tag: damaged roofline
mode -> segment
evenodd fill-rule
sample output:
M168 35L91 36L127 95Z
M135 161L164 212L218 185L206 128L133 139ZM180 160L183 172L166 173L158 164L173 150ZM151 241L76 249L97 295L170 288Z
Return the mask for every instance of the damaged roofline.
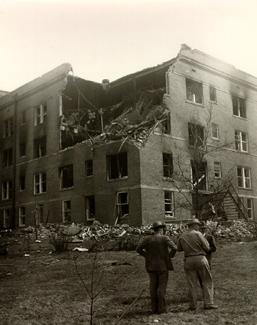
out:
M68 75L73 72L72 67L70 63L64 63L50 71L35 79L8 93L0 98L0 109L10 105L16 101L24 98L38 91L43 88L52 84L60 80L67 78Z

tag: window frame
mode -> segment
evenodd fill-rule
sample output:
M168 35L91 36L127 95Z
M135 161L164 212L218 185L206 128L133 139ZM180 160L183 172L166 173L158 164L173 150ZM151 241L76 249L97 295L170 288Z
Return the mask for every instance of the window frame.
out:
M211 123L211 135L212 139L217 140L221 139L220 138L219 129L219 125L216 123Z
M19 207L18 213L19 217L19 227L24 227L26 224L26 208L24 206L20 206L22 207ZM24 213L23 215L21 212L22 210ZM23 222L20 221L22 220ZM24 212L23 210L24 208Z
M217 103L217 93L216 88L212 85L210 85L209 88L209 98L211 103ZM214 95L215 99L213 99L211 98L214 93Z
M5 229L10 227L11 212L11 208L7 207L9 208L3 208L3 228L5 228ZM8 210L8 214L7 212Z
M253 198L246 198L246 204L247 214L249 219L253 219L254 217L254 202ZM250 206L249 208L249 204L247 203L251 202Z
M120 191L116 193L116 201L117 215L119 219L125 217L129 215L129 193L126 191ZM123 194L126 194L126 202L120 202L119 200ZM127 213L122 213L123 207L127 206Z
M235 130L235 150L239 152L248 153L249 151L249 144L248 133L240 130ZM245 136L245 140L243 140L243 135ZM245 144L246 150L244 150L244 146Z
M43 124L45 122L47 115L47 105L45 102L44 104L40 104L40 105L35 107L34 110L34 126L37 126Z
M62 222L65 223L71 223L72 221L72 201L70 200L62 200ZM69 201L69 207L67 208L66 206ZM68 214L69 216L68 221L66 217Z
M219 161L214 161L214 178L217 179L221 179L222 177L222 169L221 162ZM218 172L218 176L216 176L216 172ZM215 168L218 166L219 166L219 168Z
M192 79L191 78L187 78L185 79L186 83L186 100L191 103L199 105L203 105L204 104L203 89L203 83ZM199 91L199 93L197 96L197 92L195 90L194 92L194 87L199 87L198 91ZM201 102L197 101L197 99L198 95L201 99ZM191 88L190 86L191 83Z
M33 157L36 158L40 158L46 156L47 152L47 140L46 136L42 136L44 137L41 137L34 139L33 144L33 150L34 148Z
M12 136L13 134L13 118L11 117L12 118L5 119L3 122L3 138L8 138Z
M188 140L189 146L194 147L199 147L203 146L205 139L205 129L202 125L190 122L188 122ZM193 139L193 143L192 141Z
M174 191L168 190L164 190L164 211L165 219L174 219L175 217L175 206L174 195ZM171 210L165 208L169 205L171 208ZM168 193L170 197L168 199L166 196Z
M93 159L88 159L86 160L85 161L85 173L86 177L90 177L93 176Z
M250 189L252 188L251 173L251 169L249 167L243 166L237 166L237 182L238 188L245 189ZM241 170L241 175L239 175L238 171ZM249 176L246 176L246 170L248 175L249 173ZM248 187L247 182L249 182L249 186ZM239 181L240 179L241 181L241 182ZM242 185L242 186L240 185L241 183Z
M86 219L87 221L91 221L95 220L96 216L95 218L95 196L93 195L87 195L89 196L85 196L85 211ZM91 212L91 208L93 207L93 213ZM93 217L91 216L94 215ZM93 206L92 205L93 203Z
M44 172L37 172L39 173L34 173L34 195L38 195L43 194L47 192L47 180L46 173ZM38 193L37 190L37 186L38 188ZM38 180L37 178L38 176Z
M163 177L171 179L173 175L174 170L173 167L173 154L171 153L164 152L162 153L163 169Z
M106 156L107 176L107 180L110 181L116 180L127 179L128 177L128 155L126 151L115 154L107 154ZM111 169L115 167L111 165L113 164L116 164L117 169L116 173L114 170ZM117 174L117 177L111 177L112 174ZM126 161L125 165L123 167L123 161ZM126 160L125 158L126 155ZM124 154L124 158L123 156Z
M3 201L6 201L11 199L12 197L12 181L10 180L3 180L2 183L2 193L1 197Z
M73 164L68 164L70 165L67 165L59 167L60 183L60 188L61 190L70 189L74 187L74 171ZM66 168L68 171L69 167L71 170L71 182L72 184L68 186L66 186L64 187L63 177L64 171ZM70 183L70 180L69 181Z
M12 147L10 148L4 149L2 152L2 167L4 168L12 166L13 162L13 149Z
M233 116L234 116L246 119L247 117L246 101L245 98L240 97L236 95L232 95L232 100Z

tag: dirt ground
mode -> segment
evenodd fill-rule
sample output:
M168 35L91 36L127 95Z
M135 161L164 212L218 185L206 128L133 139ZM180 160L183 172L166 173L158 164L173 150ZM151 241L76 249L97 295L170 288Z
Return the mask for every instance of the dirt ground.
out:
M211 311L204 310L200 300L197 312L187 311L187 288L183 271L183 254L178 252L174 260L175 271L170 273L169 283L167 292L168 312L162 315L150 315L149 310L148 278L145 271L143 258L139 256L134 252L104 252L96 254L83 252L69 252L57 255L35 250L30 256L12 256L0 258L0 324L5 325L63 324L67 325L78 324L90 324L90 304L82 279L90 292L90 284L94 283L93 293L103 290L94 302L94 324L165 324L180 325L184 324L203 325L231 325L236 324L257 325L257 242L237 243L219 244L218 250L213 259L213 274L215 285L215 303L219 306L219 310ZM93 270L94 279L92 282L92 265L95 257L96 265ZM119 317L125 312L126 313L118 322Z

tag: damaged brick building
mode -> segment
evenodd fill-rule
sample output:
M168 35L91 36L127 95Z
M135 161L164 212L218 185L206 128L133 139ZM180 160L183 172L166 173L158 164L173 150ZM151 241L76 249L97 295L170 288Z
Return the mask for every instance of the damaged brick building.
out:
M201 217L212 214L228 218L253 218L257 195L255 178L257 174L257 153L255 127L257 120L257 82L256 78L204 53L182 45L177 57L154 67L143 70L111 82L103 80L102 84L74 77L70 64L64 64L34 80L9 93L3 93L0 98L1 146L1 161L0 178L1 186L0 219L1 227L22 226L42 222L73 222L86 223L96 219L103 223L127 223L133 225L147 224L157 219L167 222L188 220L193 212Z

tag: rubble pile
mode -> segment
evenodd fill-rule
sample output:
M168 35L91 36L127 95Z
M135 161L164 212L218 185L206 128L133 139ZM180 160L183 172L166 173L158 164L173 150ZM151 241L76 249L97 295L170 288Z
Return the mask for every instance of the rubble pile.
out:
M256 230L257 232L256 224L253 222L247 222L243 220L235 220L230 222L230 224L223 224L216 225L216 229L214 223L209 223L209 227L213 230L214 235L218 238L227 240L232 241L250 240L256 237Z

